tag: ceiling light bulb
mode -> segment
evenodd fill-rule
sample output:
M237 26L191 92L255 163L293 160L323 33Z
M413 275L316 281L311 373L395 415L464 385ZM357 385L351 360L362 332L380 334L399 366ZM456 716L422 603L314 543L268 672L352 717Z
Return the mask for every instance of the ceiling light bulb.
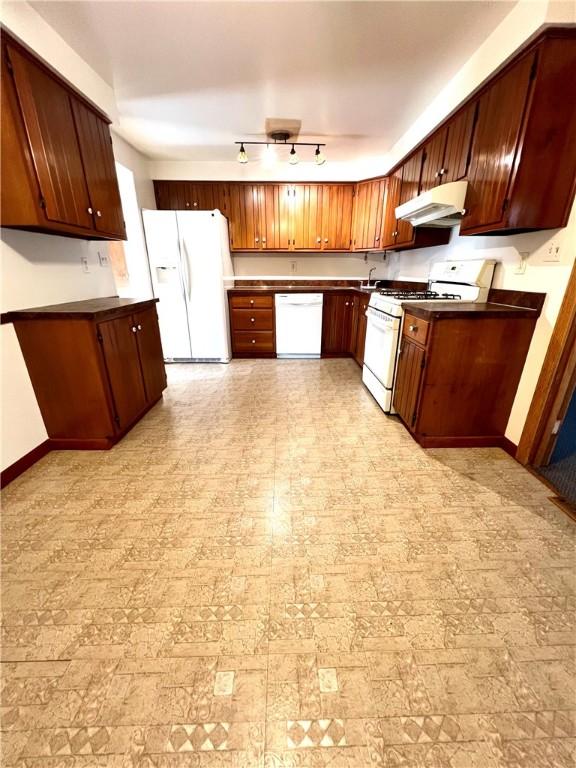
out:
M299 161L299 159L294 147L294 143L289 154L289 163L293 165L297 164Z
M325 163L326 159L324 155L321 151L320 149L320 145L318 145L315 151L315 161L317 165L321 165Z
M243 143L242 142L237 158L238 162L244 164L248 162L248 156L245 150Z

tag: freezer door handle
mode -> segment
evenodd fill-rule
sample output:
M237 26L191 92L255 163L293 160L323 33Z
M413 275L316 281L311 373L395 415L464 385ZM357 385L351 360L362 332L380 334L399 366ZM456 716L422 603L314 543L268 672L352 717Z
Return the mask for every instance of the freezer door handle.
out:
M185 290L186 296L188 301L192 300L191 299L191 283L189 262L187 249L186 244L183 237L180 242L183 267Z

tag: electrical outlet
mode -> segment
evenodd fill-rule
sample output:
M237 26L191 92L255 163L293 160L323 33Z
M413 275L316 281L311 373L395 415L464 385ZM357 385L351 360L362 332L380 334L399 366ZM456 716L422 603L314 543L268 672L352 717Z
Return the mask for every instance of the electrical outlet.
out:
M107 268L109 265L109 259L107 254L102 252L98 251L98 255L99 263L100 267Z
M543 262L552 262L556 263L560 262L560 246L555 241L551 241L546 248L543 258Z
M290 261L290 270L293 274L297 272L297 262L295 261Z
M513 274L520 275L525 274L527 264L527 260L529 256L529 252L519 252L519 258L515 269Z
M89 273L90 271L89 265L88 258L87 256L81 256L80 259L81 266L84 273Z

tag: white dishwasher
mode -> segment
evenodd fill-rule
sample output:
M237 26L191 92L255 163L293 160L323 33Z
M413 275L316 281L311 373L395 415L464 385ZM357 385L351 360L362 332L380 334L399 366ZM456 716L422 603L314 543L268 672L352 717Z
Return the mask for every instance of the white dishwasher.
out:
M298 293L288 294L276 293L275 298L276 352L278 358L319 358L321 353L322 315L323 297L322 293Z

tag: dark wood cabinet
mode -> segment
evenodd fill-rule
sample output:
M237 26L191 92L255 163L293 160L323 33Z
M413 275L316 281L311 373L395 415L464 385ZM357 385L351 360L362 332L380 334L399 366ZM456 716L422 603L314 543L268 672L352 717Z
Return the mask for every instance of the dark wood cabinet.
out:
M219 210L226 216L229 211L229 185L225 182L212 182L176 181L154 180L155 195L158 208L168 210Z
M369 296L361 293L358 297L358 316L356 328L356 340L353 355L357 363L362 367L364 362L364 356L367 325L367 320L366 313L369 301Z
M477 101L472 101L459 110L449 121L446 127L447 137L442 165L438 172L440 183L447 183L464 179L467 175L470 160L471 146L477 114Z
M353 314L353 292L326 292L323 296L322 337L321 350L322 356L330 357L335 356L346 356L350 354L351 327Z
M387 180L384 176L378 179L357 183L354 200L354 229L353 246L354 250L382 250L382 232Z
M2 51L2 170L10 176L2 179L1 222L2 226L75 236L87 239L124 239L125 231L109 130L109 120L60 79L40 61L3 32Z
M467 212L460 227L463 233L479 227L491 228L499 224L505 211L511 181L518 157L518 145L523 126L525 112L533 81L533 69L536 53L523 58L496 80L486 92L480 96L478 104L478 116L468 175L469 185L466 202Z
M431 447L436 446L501 445L538 316L539 311L498 305L436 305L430 304L406 305L393 401L397 413L421 445Z
M275 316L274 293L252 292L248 287L246 291L236 291L228 293L232 349L233 357L275 357L276 352L275 341Z
M419 195L423 160L423 151L422 149L415 153L406 161L402 164L402 177L399 194L398 205L400 205ZM408 246L413 244L416 234L414 229L411 224L403 220L398 220L396 227L397 231L395 243L396 247L401 246Z
M322 250L335 251L348 251L351 246L351 238L353 199L354 187L350 184L324 184L322 188L322 209L321 230Z
M13 323L48 434L51 448L110 448L161 396L166 384L166 378L154 299L142 301L116 298L74 302L67 304L10 312L2 320Z

